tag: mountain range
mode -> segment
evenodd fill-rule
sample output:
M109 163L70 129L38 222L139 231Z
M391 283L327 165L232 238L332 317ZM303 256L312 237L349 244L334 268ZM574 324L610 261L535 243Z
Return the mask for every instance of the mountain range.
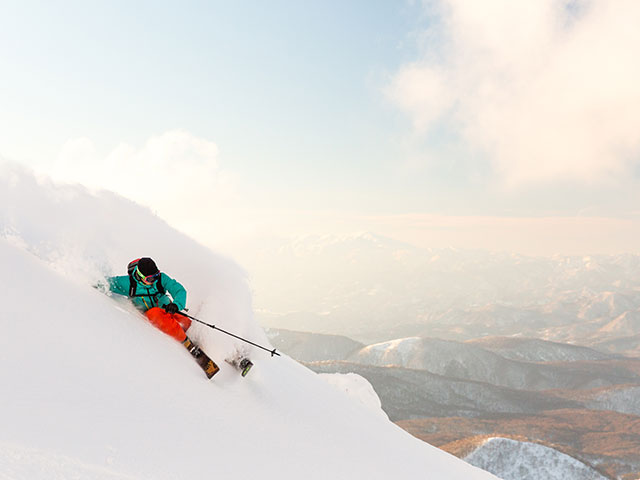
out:
M599 346L610 353L633 354L638 344L625 342L625 338L640 334L640 255L613 255L536 257L485 251L419 248L370 233L355 235L310 237L266 244L245 259L255 293L256 312L260 322L267 327L319 333L344 335L366 344L410 336L430 337L463 341L488 336L519 336L587 346Z
M636 479L640 468L640 359L602 352L591 348L521 337L485 337L464 342L427 338L411 337L364 346L342 337L326 359L319 359L317 355L307 365L315 371L323 373L356 373L369 380L375 389L388 416L412 434L485 468L503 478L556 478L543 476L540 462L554 465L554 474L566 479L600 478L613 479ZM330 337L308 333L281 332L271 329L266 334L285 352L289 352L287 341L295 337L295 347L303 346L314 352L316 341L327 349ZM494 452L487 438L504 437L524 445L504 442L505 452L493 465L486 452ZM517 463L520 477L507 467ZM508 452L518 458L505 461ZM485 452L471 455L477 449Z

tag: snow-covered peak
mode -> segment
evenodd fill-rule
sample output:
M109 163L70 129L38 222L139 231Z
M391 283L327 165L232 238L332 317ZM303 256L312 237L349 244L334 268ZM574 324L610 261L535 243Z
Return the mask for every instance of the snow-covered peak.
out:
M408 366L412 357L418 353L425 341L418 337L411 337L392 340L371 345L365 347L353 355L351 359L356 359L360 362L374 365L397 366Z
M471 453L464 458L469 462L491 471L504 480L606 480L608 479L593 468L574 458L549 447L529 442L523 442L505 438L496 437L489 439Z

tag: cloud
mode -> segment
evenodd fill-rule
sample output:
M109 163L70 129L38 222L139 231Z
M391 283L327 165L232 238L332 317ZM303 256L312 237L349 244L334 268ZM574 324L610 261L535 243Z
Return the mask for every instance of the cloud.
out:
M425 48L421 58L399 69L388 86L387 94L412 119L417 134L427 134L446 123L471 148L485 154L499 178L509 186L557 181L569 181L590 185L603 182L615 182L630 175L640 159L640 63L636 60L640 55L640 3L635 0L541 0L522 2L503 0L468 1L460 0L438 0L437 22L432 28L438 35L426 35Z
M86 138L73 139L66 142L51 171L53 178L69 182L78 182L88 187L111 190L150 208L174 225L184 229L206 221L207 216L219 208L234 195L234 180L232 175L220 169L217 159L218 149L215 143L195 136L185 130L174 130L149 138L142 147L135 147L125 143L119 145L106 155L100 155L92 141Z

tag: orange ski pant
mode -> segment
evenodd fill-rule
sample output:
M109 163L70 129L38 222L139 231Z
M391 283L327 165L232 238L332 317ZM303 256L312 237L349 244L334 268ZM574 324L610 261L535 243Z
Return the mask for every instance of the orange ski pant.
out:
M186 339L186 335L185 331L191 326L191 320L183 315L166 313L166 311L158 307L154 307L145 312L145 315L154 326L182 343Z

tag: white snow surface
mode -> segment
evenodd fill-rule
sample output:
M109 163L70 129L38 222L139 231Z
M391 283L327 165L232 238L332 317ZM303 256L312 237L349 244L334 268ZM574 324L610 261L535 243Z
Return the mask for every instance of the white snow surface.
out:
M250 295L244 272L232 261L211 252L168 226L147 210L110 193L92 193L81 187L56 185L14 166L0 164L0 293L2 334L0 338L0 479L5 480L99 479L189 479L193 478L354 479L422 478L454 480L487 480L495 477L419 440L352 399L288 357L273 357L254 349L250 354L256 366L244 380L224 360L238 345L232 338L195 324L189 332L220 365L223 370L209 382L181 345L148 324L126 301L110 297L91 287L105 274L123 273L128 260L146 255L155 258L160 268L186 285L192 314L256 342L269 344L264 333L254 320Z
M489 439L464 459L470 463L490 471L503 480L607 480L607 478L589 466L570 456L549 447L529 442L522 442L505 438L496 437Z
M49 451L20 447L9 444L0 444L0 479L4 480L17 479L25 479L76 480L136 480L136 477L120 474L113 471L107 466L88 465L71 458L54 454ZM111 459L107 457L105 462L108 466Z
M381 409L381 402L378 396L370 382L360 375L353 373L344 374L336 373L334 374L319 374L320 378L347 394L352 399L372 412L383 417L388 420L387 414Z

